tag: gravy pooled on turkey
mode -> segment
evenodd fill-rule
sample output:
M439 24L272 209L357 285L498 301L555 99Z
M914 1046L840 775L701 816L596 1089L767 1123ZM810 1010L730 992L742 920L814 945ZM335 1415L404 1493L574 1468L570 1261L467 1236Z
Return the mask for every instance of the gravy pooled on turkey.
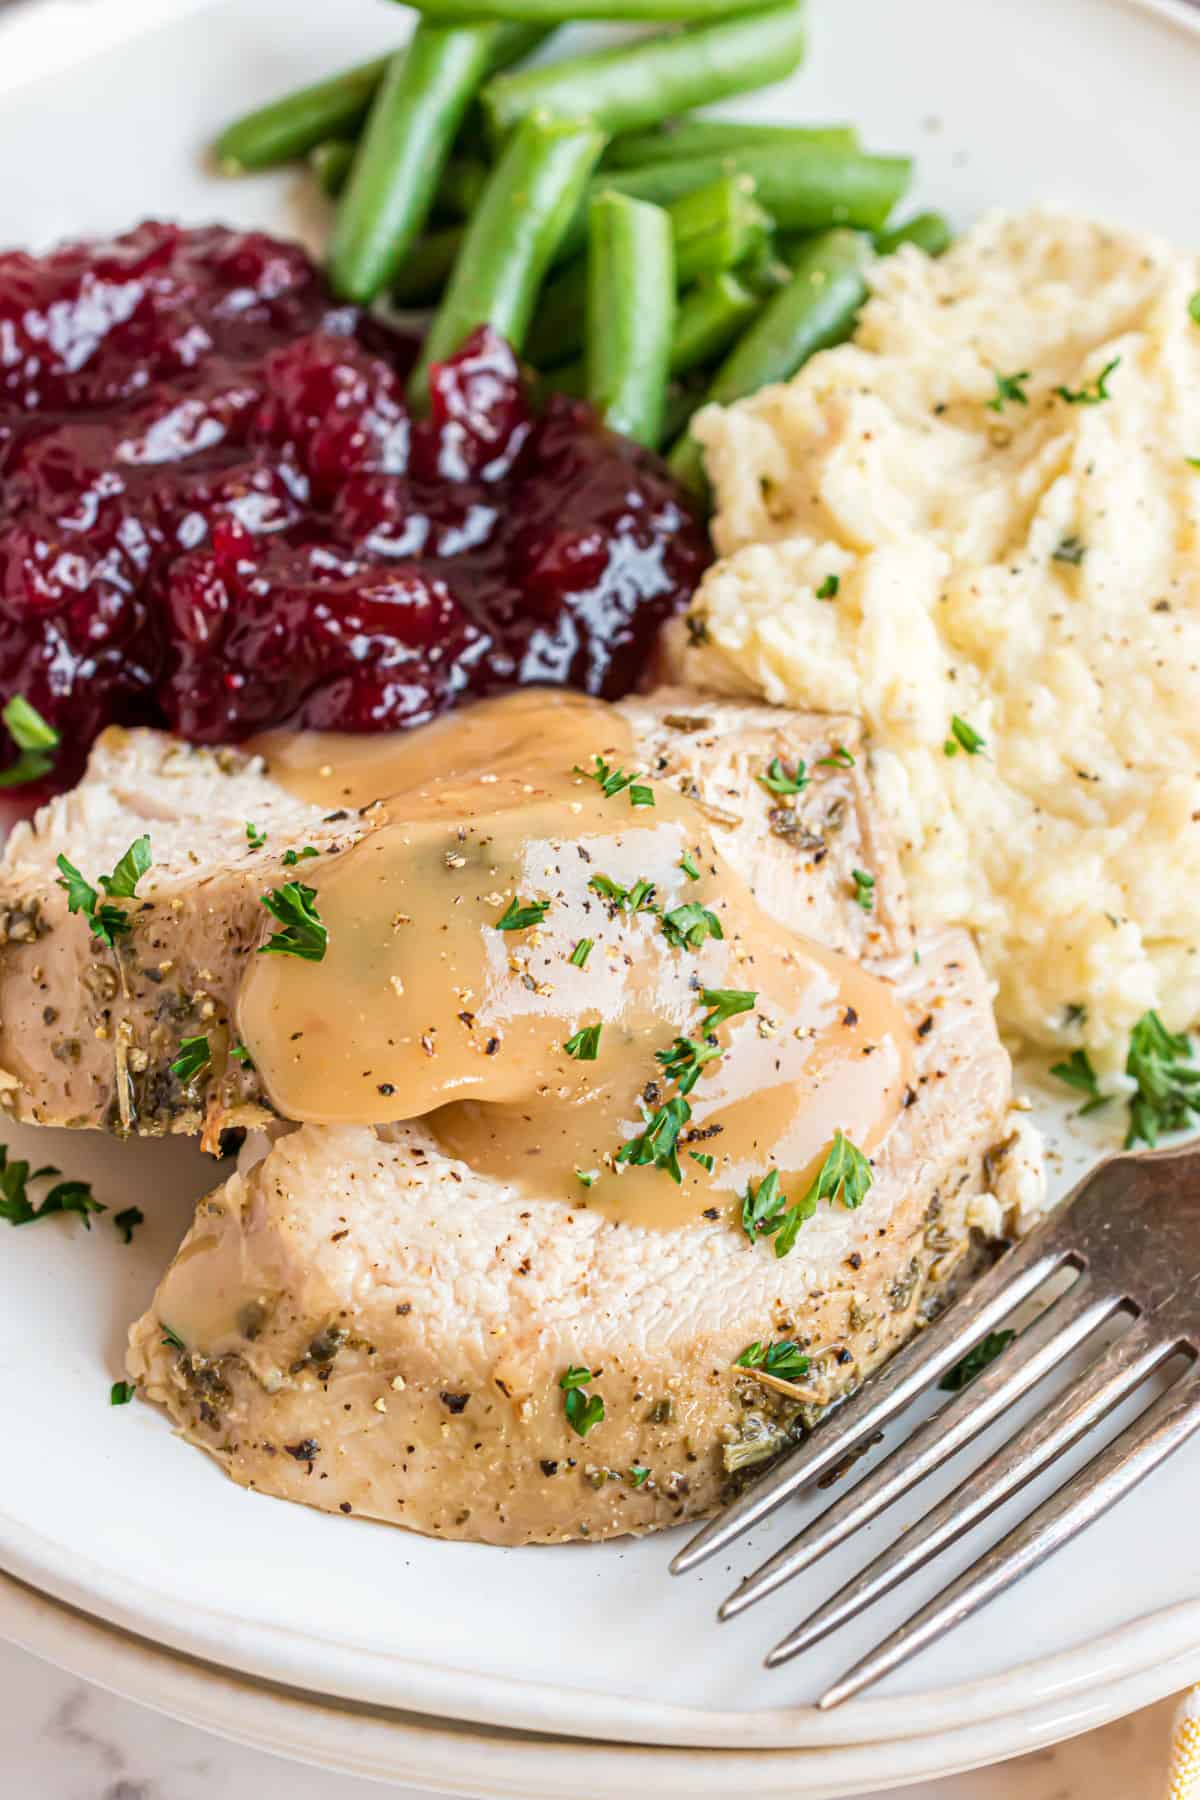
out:
M297 865L318 942L250 959L237 1002L238 1030L279 1116L322 1124L376 1124L428 1115L437 1141L477 1171L559 1198L581 1200L614 1217L666 1226L693 1220L774 1169L787 1192L808 1186L837 1129L863 1151L874 1149L896 1117L910 1079L913 1028L886 981L771 918L717 848L702 806L645 774L627 722L601 703L520 694L453 716L419 737L357 756L346 781L351 797L388 792L369 833L347 848ZM300 738L273 771L301 799L319 795L341 746Z
M273 1116L261 1075L243 1044L236 1015L244 974L286 966L322 975L321 967L258 952L284 926L264 908L263 897L319 885L315 874L385 827L390 812L379 797L436 777L444 787L471 771L500 774L494 707L481 705L419 732L386 738L264 739L260 753L190 747L159 732L111 730L96 741L83 782L13 830L0 861L0 1103L24 1122L108 1129L122 1135L201 1131L214 1149L223 1130ZM548 733L562 736L559 778L578 783L565 804L591 804L608 833L649 838L644 821L666 819L673 796L683 795L699 809L695 836L707 835L732 873L725 894L748 890L770 918L856 963L912 949L894 848L878 826L856 721L840 715L806 715L667 689L611 708L557 694L527 694L501 704L514 770L530 750L543 755ZM737 949L733 938L707 939L686 956L664 941L657 913L607 916L615 903L590 890L578 937L596 941L583 967L564 965L571 981L594 980L613 944L697 976ZM66 857L94 886L142 836L149 839L150 865L123 907L124 930L106 947L69 906L58 859ZM609 798L570 769L629 739L634 747L624 766L647 770L656 808L634 807L629 791ZM483 1018L482 1000L462 1002L447 990L457 1047L465 1056L469 1030L459 1012ZM511 954L534 952L534 929L501 932L487 927L487 941ZM670 868L667 911L712 880ZM776 761L792 777L804 763L808 784L780 794L759 784ZM638 1090L661 1075L654 1052L674 1042L670 1030L647 1047ZM691 1004L679 1014L680 1034L696 1041L707 1010ZM767 990L752 970L721 981L740 991ZM856 902L856 873L873 876L869 910ZM720 1045L752 1022L735 1016L715 1031ZM402 1117L408 1101L368 1090ZM568 1034L603 1020L583 1010ZM593 871L616 881L624 863ZM480 744L490 745L491 770L480 763ZM599 1072L572 1059L570 1075ZM711 1062L696 1090L717 1078ZM464 767L448 755L452 735ZM382 1069L375 1082L397 1085Z

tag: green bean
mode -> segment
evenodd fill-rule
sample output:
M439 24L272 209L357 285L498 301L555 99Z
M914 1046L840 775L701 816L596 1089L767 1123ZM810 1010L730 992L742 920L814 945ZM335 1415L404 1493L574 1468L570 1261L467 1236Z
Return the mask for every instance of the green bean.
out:
M914 244L931 257L939 257L953 241L953 233L948 220L941 214L929 211L918 214L893 229L880 233L876 238L876 248L880 255L890 255L906 243Z
M560 24L589 19L635 23L678 21L688 23L718 19L763 8L764 0L410 0L418 12L441 23L478 19L485 14L490 18Z
M530 56L552 36L555 28L553 24L541 25L526 23L500 23L494 35L488 70L489 75L497 75ZM480 19L481 13L477 7L476 19Z
M667 205L674 235L677 283L681 286L703 275L739 265L769 242L772 224L770 216L757 201L753 179L743 176L726 176L716 182L683 195Z
M762 299L767 298L790 280L792 270L780 254L776 238L770 237L738 266L739 280Z
M391 297L396 305L402 307L415 307L429 304L438 298L460 253L465 233L460 225L434 231L417 240L406 256L392 289Z
M832 230L814 238L805 253L798 256L791 281L765 304L759 316L718 369L707 390L706 401L727 405L769 384L787 380L817 351L842 340L849 333L866 293L865 272L873 254L869 239L850 230ZM703 454L690 434L677 442L668 460L674 474L684 485L701 492L704 486Z
M664 418L660 442L673 442L684 429L699 406L704 403L705 385L703 371L696 371L682 380L671 380L667 385ZM539 392L543 400L551 394L558 393L570 398L581 399L586 397L587 387L586 363L582 357L542 374L539 379Z
M815 237L802 257L797 259L791 281L767 304L753 330L747 333L719 369L709 389L709 400L726 405L770 383L785 381L818 350L841 341L849 332L866 295L865 273L874 255L869 241L860 233L838 228Z
M669 366L671 374L677 376L711 363L736 340L760 308L760 298L733 274L726 272L700 281L685 294L678 309L672 340Z
M587 397L605 425L651 449L659 443L664 420L667 380L676 305L676 285L671 221L665 210L618 194L602 193L590 203L589 221L587 334L586 339Z
M235 174L268 168L303 156L325 140L355 132L364 118L391 60L384 56L348 69L328 79L290 93L231 122L216 140L214 151L223 173Z
M615 140L603 158L603 167L633 168L664 161L686 160L699 156L728 153L753 144L788 150L816 147L853 150L859 148L858 132L850 126L798 127L766 123L686 118L665 124L656 130L623 136Z
M602 132L590 121L563 120L538 111L522 123L504 150L467 229L461 251L411 379L410 394L418 406L425 398L431 365L454 353L477 326L487 322L519 351L523 347L538 290L561 237L578 206L605 140Z
M695 412L704 402L704 379L702 371L696 371L681 381L672 381L668 388L662 443L673 443L686 428Z
M664 206L729 174L744 174L754 179L756 198L783 231L822 231L841 224L872 231L879 230L911 179L911 160L815 146L788 152L775 152L768 146L752 145L734 153L647 165L638 169L607 171L593 185L593 192L604 186ZM573 223L565 241L563 254L577 252L586 233L586 224L582 214Z
M526 348L530 359L539 367L555 364L575 353L584 342L588 284L587 256L581 255L572 261L543 288L529 330Z
M435 196L434 207L436 211L458 218L467 218L477 203L487 178L486 165L474 158L451 156L443 168ZM356 152L356 143L343 139L326 140L309 153L309 161L319 185L326 194L335 197L345 186Z
M435 197L435 210L458 219L469 219L479 201L488 177L488 167L481 161L472 157L451 156L443 169Z
M264 169L302 158L327 139L353 136L361 125L394 57L383 56L347 69L327 79L289 93L233 121L218 137L213 151L224 174L236 174ZM499 27L487 73L497 73L528 55L546 39L547 29L511 25Z
M674 113L778 80L798 66L805 48L803 10L798 1L682 32L656 36L538 68L493 78L481 99L494 140L501 141L524 114L542 106L563 116L589 116L609 134L643 129Z
M331 281L338 294L365 304L394 281L408 249L420 234L430 213L441 172L470 101L487 75L540 42L545 34L532 27L487 24L459 28L419 25L406 49L392 58L372 106L334 225L328 256Z
M726 177L707 188L685 195L667 209L671 220L677 284L682 287L701 275L736 266L768 242L770 220L754 198L753 183L746 177ZM537 366L549 366L574 353L583 343L587 288L587 261L582 256L566 266L543 291L529 332L528 353Z
M676 310L669 359L669 372L673 378L692 373L713 362L736 339L760 308L760 298L730 272L703 278L684 294ZM579 397L587 394L587 370L583 357L550 369L542 378L547 389ZM703 394L703 384L694 388L693 403L698 405ZM664 430L664 437L670 439L677 435L677 431Z
M581 356L539 375L539 387L543 394L560 393L571 398L584 399L587 393L587 369L585 359Z
M314 147L309 154L309 163L319 186L324 193L332 198L338 194L344 186L354 159L357 144L347 139L328 139Z

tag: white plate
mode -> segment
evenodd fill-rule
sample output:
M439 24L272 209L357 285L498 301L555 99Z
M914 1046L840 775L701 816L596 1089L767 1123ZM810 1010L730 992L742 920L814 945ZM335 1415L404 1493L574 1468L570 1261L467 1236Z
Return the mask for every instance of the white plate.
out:
M67 1134L39 1134L35 1153L89 1179L112 1208L139 1202L150 1222L126 1250L103 1218L88 1237L64 1220L3 1237L0 1284L4 1480L0 1487L0 1564L40 1589L158 1643L309 1691L475 1721L647 1743L736 1747L872 1745L858 1788L891 1782L929 1734L954 1733L956 1767L1027 1747L1021 1715L1036 1705L1062 1735L1200 1640L1200 1545L1190 1501L1200 1481L1200 1446L1184 1454L1047 1569L870 1697L827 1717L806 1704L823 1683L980 1549L979 1539L787 1671L765 1678L759 1653L850 1571L857 1549L720 1632L712 1610L738 1570L783 1540L811 1503L757 1533L753 1545L682 1583L665 1576L671 1540L514 1552L430 1542L356 1521L339 1521L239 1491L146 1407L107 1408L126 1323L144 1304L211 1170L189 1145L119 1145ZM761 104L763 115L856 120L873 146L914 148L922 161L921 201L947 206L963 221L989 203L1047 200L1185 236L1193 229L1200 39L1170 18L1108 0L841 0L814 10L814 55L799 79ZM105 0L117 47L74 59L64 23L86 15L59 5L55 31L21 20L17 35L40 44L40 79L21 86L1 28L0 242L40 243L156 213L302 228L293 175L222 185L202 172L197 151L223 119L270 92L396 40L404 15L357 0L301 15L293 0L240 0L236 6L175 5L169 26L121 32L121 0ZM922 1509L900 1505L870 1533L876 1548ZM789 1778L791 1794L856 1791L810 1785L807 1755ZM15 1152L36 1134L8 1132Z
M850 1745L786 1751L703 1751L604 1744L462 1725L393 1711L337 1708L314 1696L239 1676L156 1647L80 1614L0 1574L0 1635L58 1667L166 1714L254 1747L341 1773L475 1799L483 1793L501 1800L627 1800L630 1794L650 1793L662 1800L828 1800L939 1777L1044 1747L1149 1705L1187 1683L1195 1669L1194 1654L1129 1674L1081 1703L1057 1698L1030 1704L1020 1720L933 1733L884 1745Z

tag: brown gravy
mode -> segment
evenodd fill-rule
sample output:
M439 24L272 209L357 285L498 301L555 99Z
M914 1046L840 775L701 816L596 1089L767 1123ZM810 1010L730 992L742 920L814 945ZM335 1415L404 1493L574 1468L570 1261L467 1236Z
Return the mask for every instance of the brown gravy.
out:
M632 773L632 740L624 718L598 701L528 690L462 711L415 734L371 739L308 734L259 741L273 776L292 793L321 805L359 807L379 799L373 830L349 849L299 863L288 875L312 887L329 942L323 961L256 955L239 994L239 1029L273 1102L285 1117L332 1124L425 1117L445 1150L478 1171L631 1223L669 1228L727 1209L773 1166L789 1198L801 1196L838 1128L869 1154L895 1120L908 1079L912 1027L887 983L771 919L715 848L700 807L647 775L611 794L587 774L597 756ZM704 1027L715 988L753 995L745 1010ZM674 1135L679 1178L664 1146ZM699 1058L703 1066L690 1086L685 1071Z

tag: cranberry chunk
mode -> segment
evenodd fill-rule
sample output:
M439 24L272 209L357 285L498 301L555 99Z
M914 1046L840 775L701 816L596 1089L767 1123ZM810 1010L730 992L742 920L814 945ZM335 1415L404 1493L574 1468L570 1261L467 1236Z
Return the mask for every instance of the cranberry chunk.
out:
M489 639L461 610L443 577L410 563L371 564L328 542L291 542L290 535L256 539L230 521L217 526L211 549L180 559L171 571L166 598L171 647L160 697L171 726L193 742L224 742L282 719L304 725L353 730L394 729L428 720L452 701L467 669L487 651Z
M263 234L148 222L111 241L70 244L46 256L0 254L0 704L21 693L64 735L54 780L73 780L96 733L110 722L164 724L199 742L235 741L272 724L375 731L417 724L464 699L517 681L566 682L614 697L641 679L662 621L685 604L711 553L702 527L658 459L603 430L586 406L559 400L536 412L512 348L485 327L433 372L428 417L411 419L402 393L414 343L334 300L304 251Z
M432 366L430 385L430 419L426 428L418 428L417 456L427 478L437 478L451 485L479 477L492 482L502 479L511 469L530 428L530 412L518 362L510 346L488 327L479 328L454 357Z

